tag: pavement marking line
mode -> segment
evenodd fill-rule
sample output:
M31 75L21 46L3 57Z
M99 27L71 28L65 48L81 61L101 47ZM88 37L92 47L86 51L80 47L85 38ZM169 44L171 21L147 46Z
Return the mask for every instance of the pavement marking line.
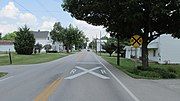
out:
M11 76L0 80L1 81L3 81L14 77L15 76Z
M59 78L51 83L51 84L46 87L45 88L34 100L35 101L48 101L49 96L52 95L52 94L57 88L62 81L63 80L63 76L62 78Z
M110 78L103 75L93 72L93 71L101 68L103 67L98 67L90 69L90 70L77 66L75 67L81 70L83 70L83 72L73 75L69 77L64 78L67 79L73 79L80 76L85 74L88 73L89 73L100 78L104 79L108 79Z
M104 66L109 73L113 76L113 79L114 77L116 81L125 89L132 98L136 101L140 101L127 87L112 73L101 61L97 58L98 57L94 55L94 56L102 66Z

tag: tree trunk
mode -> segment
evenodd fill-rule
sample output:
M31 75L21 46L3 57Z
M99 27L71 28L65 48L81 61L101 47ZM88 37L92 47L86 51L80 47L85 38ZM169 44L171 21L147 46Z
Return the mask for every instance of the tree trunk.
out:
M148 50L147 45L148 47L147 37L143 39L142 48L142 69L145 70L148 68ZM145 34L146 34L146 33L145 32Z
M67 50L67 53L69 53L69 47L70 49L69 45L66 46Z
M117 47L117 64L119 67L120 63L120 46L119 48L120 44L119 46L120 42L120 39L118 34L117 39L118 42Z

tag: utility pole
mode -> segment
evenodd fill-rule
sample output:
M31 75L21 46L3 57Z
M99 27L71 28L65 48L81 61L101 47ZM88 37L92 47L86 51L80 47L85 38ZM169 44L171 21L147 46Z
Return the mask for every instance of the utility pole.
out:
M96 55L97 53L97 33L96 35Z
M100 32L100 57L101 55L101 30Z

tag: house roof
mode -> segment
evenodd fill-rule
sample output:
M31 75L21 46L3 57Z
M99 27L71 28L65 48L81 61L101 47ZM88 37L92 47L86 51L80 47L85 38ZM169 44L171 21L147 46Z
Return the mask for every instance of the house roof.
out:
M14 44L13 41L7 40L0 40L0 45L13 45Z
M32 31L33 34L36 40L37 38L40 39L44 39L48 38L49 31L43 31L37 30L39 31Z

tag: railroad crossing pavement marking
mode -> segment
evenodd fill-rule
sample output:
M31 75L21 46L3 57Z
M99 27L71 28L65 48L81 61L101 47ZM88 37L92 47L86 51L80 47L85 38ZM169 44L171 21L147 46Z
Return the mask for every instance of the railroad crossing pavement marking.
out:
M84 71L77 74L74 74L76 71L76 69L71 70L70 74L72 74L73 73L74 75L64 78L67 79L73 79L83 75L89 73L100 78L105 79L110 79L110 78L103 75L101 75L104 74L106 74L105 70L101 70L102 73L102 74L101 74L95 72L93 71L101 68L103 67L96 67L89 70L78 66L74 67L81 70Z

